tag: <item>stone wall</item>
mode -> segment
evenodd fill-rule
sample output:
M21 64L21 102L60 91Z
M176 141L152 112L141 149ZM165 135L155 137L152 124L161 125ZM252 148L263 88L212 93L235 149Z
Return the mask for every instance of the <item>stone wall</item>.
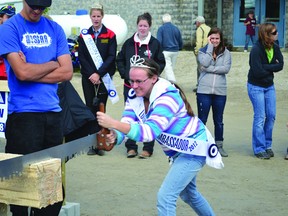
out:
M135 0L131 3L133 1L125 0L108 0L103 2L98 2L104 6L104 10L106 14L118 14L126 21L128 28L128 33L127 38L131 36L136 30L136 22L138 15L142 14L145 12L149 12L152 17L152 27L151 29L152 35L156 36L158 27L162 24L162 16L165 12L171 14L172 18L172 23L178 26L181 31L185 46L186 47L191 48L192 41L195 36L195 26L192 21L197 18L198 4L198 0ZM82 1L84 0L53 0L53 3L48 14L53 15L58 15L66 13L75 14L77 9L85 9L89 10L95 1L88 0Z
M145 12L149 12L153 18L151 31L152 35L156 36L158 27L162 24L162 15L165 13L170 13L172 17L172 21L181 30L184 43L186 49L190 49L192 44L195 39L195 26L193 22L196 18L198 14L198 0L136 0L132 1L128 0L109 0L103 1L98 1L104 6L105 14L118 14L126 21L128 28L128 33L127 38L131 36L136 30L136 24L137 16ZM89 9L95 2L95 0L54 0L51 8L49 14L65 14L63 13L75 14L77 9ZM222 0L222 28L226 44L232 46L233 42L233 0ZM204 6L204 16L206 19L206 23L210 26L217 26L217 0L206 0ZM288 14L286 13L286 26L288 26ZM288 35L288 31L285 31L285 37L287 42ZM286 12L288 9L288 0L286 0Z
M226 42L225 42L229 49L229 45L231 50L232 49L233 39L233 21L234 17L233 8L234 6L233 1L229 0L223 0L222 7L222 28L224 36L227 40Z

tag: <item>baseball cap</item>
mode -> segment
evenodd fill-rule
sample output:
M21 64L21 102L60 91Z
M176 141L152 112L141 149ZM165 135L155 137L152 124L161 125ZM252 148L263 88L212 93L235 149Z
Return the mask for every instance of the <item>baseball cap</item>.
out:
M195 19L194 23L198 22L201 23L205 23L205 18L203 16L199 16Z
M52 3L52 0L25 0L28 5L31 6L35 6L46 7L50 7Z
M0 14L5 14L11 17L11 16L15 15L15 7L11 5L6 5L8 6L3 6L0 10Z

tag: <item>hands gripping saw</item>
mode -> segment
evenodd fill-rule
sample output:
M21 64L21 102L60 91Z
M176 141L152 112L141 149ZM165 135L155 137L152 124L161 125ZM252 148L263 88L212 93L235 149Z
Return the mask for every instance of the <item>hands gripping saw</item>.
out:
M78 155L87 153L92 147L96 147L97 149L101 149L106 151L110 151L114 146L113 144L106 143L105 139L105 135L110 132L107 128L102 128L99 132L70 142L65 143L49 148L29 154L23 155L0 161L0 179L3 180L11 178L14 176L21 176L24 167L28 166L33 163L35 163L53 158L61 158L62 161L67 161ZM100 104L100 111L103 112L105 111L104 104Z

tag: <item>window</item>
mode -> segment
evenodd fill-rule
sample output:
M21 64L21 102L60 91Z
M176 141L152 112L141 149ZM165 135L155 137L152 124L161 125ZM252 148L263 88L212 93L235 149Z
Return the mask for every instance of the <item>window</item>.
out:
M255 13L255 0L241 0L240 11L240 20L238 21L243 22L244 22L247 16L249 11L254 11Z
M279 22L280 18L280 0L266 0L266 22Z

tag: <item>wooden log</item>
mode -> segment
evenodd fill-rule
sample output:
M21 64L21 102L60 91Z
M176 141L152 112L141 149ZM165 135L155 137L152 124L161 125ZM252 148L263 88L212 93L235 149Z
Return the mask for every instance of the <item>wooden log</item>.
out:
M61 159L51 159L32 164L25 168L24 169L21 176L14 176L13 178L1 181L0 184L0 203L20 205L21 206L27 206L39 208L45 207L47 206L63 200L62 187L61 164ZM13 154L8 154L0 153L0 160L20 156Z

